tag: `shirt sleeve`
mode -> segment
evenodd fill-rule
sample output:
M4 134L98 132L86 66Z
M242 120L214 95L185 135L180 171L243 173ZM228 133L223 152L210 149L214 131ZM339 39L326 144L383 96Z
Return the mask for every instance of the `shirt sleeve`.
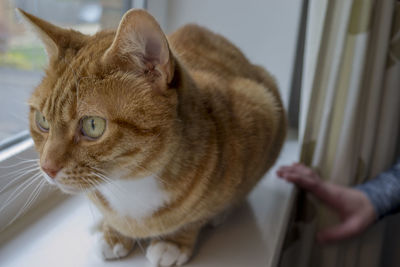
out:
M363 184L356 186L355 188L365 193L373 205L377 213L379 219L386 215L393 213L400 208L400 159L392 168L387 171L380 174L375 178Z

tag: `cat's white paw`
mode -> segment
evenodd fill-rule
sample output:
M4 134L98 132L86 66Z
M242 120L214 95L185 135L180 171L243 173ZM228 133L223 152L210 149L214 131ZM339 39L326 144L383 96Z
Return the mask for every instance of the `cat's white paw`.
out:
M182 265L188 261L190 255L186 251L182 251L174 244L168 242L160 241L156 243L149 245L146 252L146 256L149 261L155 266L171 266L175 265L179 266Z
M129 250L124 247L121 243L118 243L111 247L104 238L103 233L98 233L95 235L96 251L98 255L98 256L104 260L108 260L119 259L124 257L128 255L129 251Z

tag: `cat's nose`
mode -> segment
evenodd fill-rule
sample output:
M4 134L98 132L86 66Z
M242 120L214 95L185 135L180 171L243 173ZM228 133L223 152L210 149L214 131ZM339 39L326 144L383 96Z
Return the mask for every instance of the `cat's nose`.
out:
M55 164L49 161L47 161L41 166L43 171L50 177L53 178L55 178L57 174L61 169L63 167L58 166Z

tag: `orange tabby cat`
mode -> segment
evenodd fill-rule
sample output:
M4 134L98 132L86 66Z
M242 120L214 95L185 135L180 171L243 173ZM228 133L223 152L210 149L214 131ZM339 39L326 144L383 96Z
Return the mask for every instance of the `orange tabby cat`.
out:
M134 240L144 238L151 240L145 256L153 263L161 266L181 265L189 260L201 228L212 219L244 199L249 192L276 160L285 137L286 125L283 108L275 82L263 68L251 64L237 48L223 37L196 25L186 25L167 38L153 17L143 10L130 10L123 16L117 31L102 31L92 36L60 28L22 11L21 15L44 42L49 59L49 65L42 81L34 91L30 100L30 129L36 148L40 154L40 163L48 181L68 193L84 192L98 206L104 217L98 242L104 259L125 257L134 246Z

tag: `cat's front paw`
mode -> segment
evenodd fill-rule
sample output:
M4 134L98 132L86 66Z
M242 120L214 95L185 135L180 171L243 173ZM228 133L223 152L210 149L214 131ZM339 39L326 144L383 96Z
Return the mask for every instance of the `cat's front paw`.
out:
M149 261L155 266L175 266L173 265L181 266L189 260L190 254L189 250L181 249L176 245L170 242L162 241L153 241L148 247L146 252L146 256Z
M99 257L103 259L104 260L110 260L119 259L124 257L128 255L131 249L132 248L128 248L123 244L119 242L113 243L114 244L109 244L105 238L103 233L97 233L95 236L96 251Z

